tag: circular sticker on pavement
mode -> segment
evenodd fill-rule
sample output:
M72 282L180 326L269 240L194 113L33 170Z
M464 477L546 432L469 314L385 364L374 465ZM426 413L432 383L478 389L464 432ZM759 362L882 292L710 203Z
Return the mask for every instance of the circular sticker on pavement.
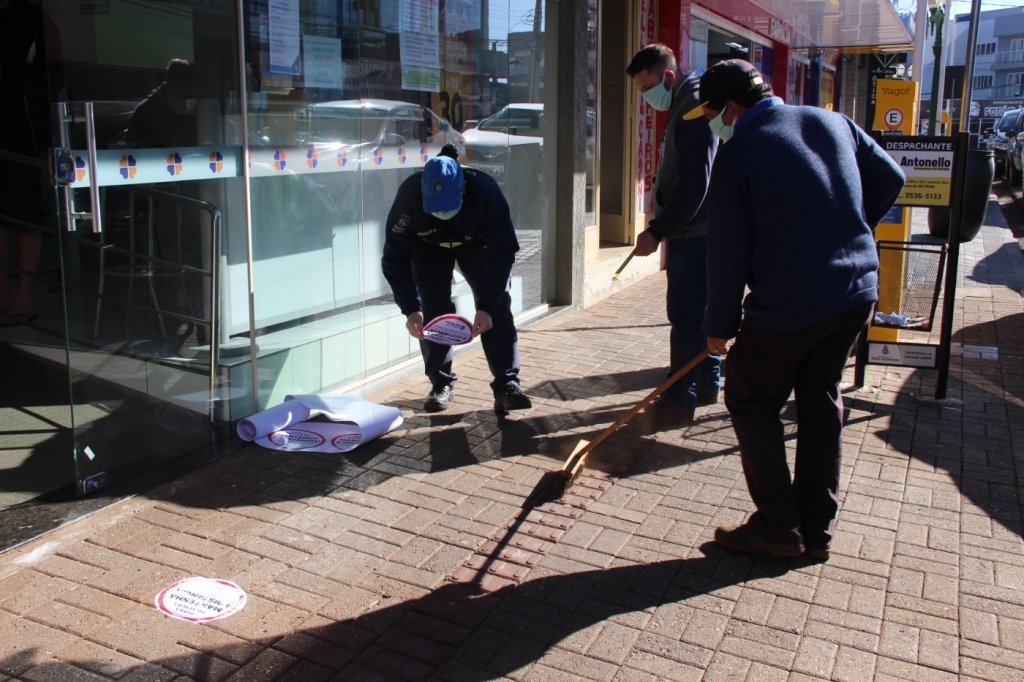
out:
M169 617L194 623L203 623L225 618L238 612L245 606L247 599L245 591L238 585L230 581L200 577L192 577L179 580L164 588L155 598L155 607Z
M458 345L467 343L473 339L472 324L466 319L456 314L447 314L436 317L425 324L422 329L423 338L436 343L446 345Z

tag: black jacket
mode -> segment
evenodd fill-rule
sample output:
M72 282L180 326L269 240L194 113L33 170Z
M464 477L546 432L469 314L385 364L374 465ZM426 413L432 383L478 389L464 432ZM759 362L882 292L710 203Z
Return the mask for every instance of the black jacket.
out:
M699 79L691 75L675 90L662 141L661 158L655 181L654 194L654 217L647 228L660 239L703 235L707 233L708 215L706 197L717 141L704 116L688 121L683 120L682 116L699 104L698 91Z
M458 214L450 220L441 220L423 210L421 183L422 171L414 173L402 183L388 216L382 262L383 273L403 314L408 315L421 309L412 263L414 257L430 257L444 251L474 251L474 257L486 259L485 291L474 291L478 309L492 314L498 298L504 291L519 247L507 202L496 182L488 174L464 166L465 187L462 205Z

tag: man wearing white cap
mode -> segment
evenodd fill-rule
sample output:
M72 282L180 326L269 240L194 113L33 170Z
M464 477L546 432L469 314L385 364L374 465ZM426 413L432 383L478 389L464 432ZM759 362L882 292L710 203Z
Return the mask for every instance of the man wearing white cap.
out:
M817 560L828 559L837 514L844 404L838 387L852 347L868 320L877 297L878 261L873 235L875 226L893 205L906 179L900 169L864 131L843 115L813 107L784 105L753 64L735 59L716 63L700 78L700 104L685 115L693 119L703 115L721 141L712 172L709 194L711 211L708 244L708 306L705 328L710 352L724 353L729 339L735 339L726 364L725 400L739 441L743 470L756 511L743 526L716 529L715 542L730 549L782 556L806 555ZM795 472L790 475L781 410L795 391L798 425Z
M409 334L419 339L427 376L433 386L424 403L424 409L431 412L444 411L452 401L458 376L452 369L453 347L423 338L424 322L456 311L451 298L451 282L456 263L471 288L477 310L473 324L473 335L479 334L487 362L494 378L491 384L496 412L531 408L531 401L521 390L519 375L520 364L516 331L511 310L510 273L519 247L507 202L496 182L486 174L460 165L453 145L445 145L440 154L428 160L423 169L402 182L389 214L382 261L383 273L404 316Z

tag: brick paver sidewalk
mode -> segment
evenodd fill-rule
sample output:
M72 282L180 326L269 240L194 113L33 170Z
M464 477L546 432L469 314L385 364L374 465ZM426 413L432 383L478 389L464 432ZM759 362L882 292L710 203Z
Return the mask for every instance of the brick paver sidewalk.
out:
M962 408L919 403L934 381L934 372L872 366L865 391L846 391L849 419L838 539L829 563L749 557L722 551L708 541L716 525L741 522L751 509L730 424L721 404L707 409L684 431L659 412L646 413L595 452L586 475L564 497L547 484L577 441L610 422L663 379L667 357L662 276L652 277L583 313L552 317L521 332L525 381L536 407L501 421L493 414L483 355L473 350L456 359L462 380L453 409L436 416L418 411L426 383L415 376L372 398L404 407L407 419L401 430L345 456L268 452L252 446L142 498L135 498L0 558L0 679L51 680L222 680L560 679L895 680L1020 680L1024 674L1024 574L1020 472L1024 463L1024 310L1020 298L1024 269L1018 245L996 209L981 238L966 246L951 394L963 400ZM248 605L235 616L201 626L165 618L151 606L157 591L178 578L195 575L234 580L248 592Z

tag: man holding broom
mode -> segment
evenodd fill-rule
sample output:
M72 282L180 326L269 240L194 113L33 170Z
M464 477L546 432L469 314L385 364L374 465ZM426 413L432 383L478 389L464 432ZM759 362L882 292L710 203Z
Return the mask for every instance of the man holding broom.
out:
M706 329L709 352L724 353L729 339L735 338L727 362L725 400L739 441L743 470L756 510L745 525L715 531L715 542L730 549L781 556L805 555L818 560L827 560L835 530L844 414L839 384L855 340L868 321L877 296L878 260L872 231L894 203L906 180L901 170L869 136L845 116L818 108L783 104L757 69L747 61L732 59L713 65L700 79L701 104L686 114L686 118L705 118L721 141L712 175L710 197L712 229L708 239L709 290ZM798 427L795 471L790 474L780 413L793 391L796 399Z
M683 114L699 104L697 76L681 74L673 51L663 44L651 44L638 51L627 68L627 74L646 101L657 110L669 112L661 146L661 157L654 188L654 217L637 239L635 255L645 256L655 253L662 242L667 250L667 277L666 308L670 326L670 373L674 372L706 347L703 326L707 292L705 259L708 219L705 199L717 142L705 120L683 120ZM665 393L663 401L681 409L683 426L692 422L696 406L718 402L720 359L712 354Z

